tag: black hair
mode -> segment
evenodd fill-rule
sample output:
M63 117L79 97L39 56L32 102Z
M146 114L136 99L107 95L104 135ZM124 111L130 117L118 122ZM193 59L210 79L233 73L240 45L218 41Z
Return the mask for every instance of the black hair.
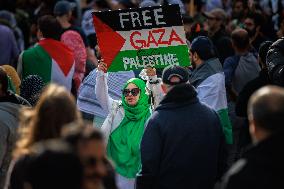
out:
M1 68L0 69L0 82L1 86L0 90L5 93L8 91L8 77L5 71Z
M213 58L217 56L216 49L213 43L208 37L204 36L198 36L198 37L194 39L191 45L190 52L191 50L191 54L192 53L196 52L201 60L205 61L209 59ZM203 44L197 44L195 48L195 43L199 43L198 41L196 42L194 41L197 40L204 40L209 41ZM205 45L201 47L200 47L201 45Z
M260 59L263 63L265 66L266 64L266 58L268 51L270 47L273 43L272 41L265 41L262 43L261 44L259 48L259 53L258 51Z
M242 2L243 7L244 9L248 9L248 4L247 0L237 0L233 1L233 8L237 2Z
M54 16L50 15L43 15L45 16L41 16L38 20L38 26L43 35L44 38L51 38L57 40L59 40L62 32L62 28L60 24Z
M192 17L188 15L182 15L183 24L190 24L194 23L194 21Z
M99 8L104 9L110 9L109 5L108 4L105 0L95 0L94 2Z
M216 57L216 54L214 50L214 52L211 50L209 50L205 52L199 53L201 52L193 51L191 50L192 53L196 52L201 60L205 61L210 59Z
M256 27L260 26L260 27L264 25L265 21L264 17L263 16L260 12L256 11L254 12L249 12L247 16L247 18L249 18L253 20Z

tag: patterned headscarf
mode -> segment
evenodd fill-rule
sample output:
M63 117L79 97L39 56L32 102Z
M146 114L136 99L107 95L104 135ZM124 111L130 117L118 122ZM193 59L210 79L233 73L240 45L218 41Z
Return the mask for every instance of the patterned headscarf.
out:
M29 75L23 80L21 85L20 88L20 96L21 96L27 100L32 106L35 106L40 96L42 88L44 87L44 83L43 80L40 76L36 75Z

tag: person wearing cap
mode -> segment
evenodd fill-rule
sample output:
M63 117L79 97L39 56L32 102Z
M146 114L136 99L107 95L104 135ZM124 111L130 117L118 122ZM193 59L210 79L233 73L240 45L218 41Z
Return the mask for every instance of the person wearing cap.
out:
M207 12L203 13L203 14L207 20L206 24L208 25L208 35L211 40L216 48L217 52L217 55L221 62L221 63L229 56L233 55L235 53L234 52L231 45L229 35L226 31L225 26L226 26L227 16L224 10L219 8L217 8Z
M189 82L189 76L188 72L185 68L174 65L164 68L162 75L162 88L166 95L164 97L153 113L148 122L141 143L141 158L142 166L140 171L137 175L136 182L136 189L170 189L175 188L182 189L213 188L215 180L218 176L218 162L220 159L219 151L222 147L222 130L219 118L217 114L214 110L203 104L199 100L195 89Z
M226 23L227 16L224 10L219 8L217 8L210 11L211 12L206 12L202 14L207 18L207 21L209 32L209 36L212 37L212 40L216 38L216 39L222 36L227 35L225 32L224 27Z
M114 162L117 175L117 184L120 189L134 189L135 179L136 175L139 170L141 165L140 158L140 144L145 127L146 122L152 113L152 109L150 101L150 95L152 91L155 100L155 104L159 103L159 100L162 95L161 82L157 77L155 69L147 68L147 85L143 80L136 78L129 79L124 85L122 89L122 96L121 100L114 100L109 95L108 90L107 73L106 75L107 67L103 60L101 58L98 68L95 90L96 96L101 106L108 114L101 128L105 136L107 147L107 156Z
M190 52L191 62L194 69L190 78L190 83L196 88L198 97L201 102L207 105L217 111L219 115L223 128L224 133L228 144L233 144L232 133L232 127L229 118L228 114L226 93L225 84L225 77L222 66L219 60L216 56L216 52L213 44L211 40L207 37L203 36L199 36L193 40L190 48Z
M53 13L63 29L63 33L69 30L75 31L79 33L84 43L86 49L87 55L87 60L91 61L92 63L96 65L97 63L97 59L94 54L94 50L91 49L87 38L86 35L80 27L75 26L70 23L72 16L72 11L75 7L75 4L64 0L60 1L59 1L55 4Z

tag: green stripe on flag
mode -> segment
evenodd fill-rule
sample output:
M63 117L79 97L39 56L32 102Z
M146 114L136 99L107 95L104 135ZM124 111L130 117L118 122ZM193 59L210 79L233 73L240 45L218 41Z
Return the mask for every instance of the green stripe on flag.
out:
M228 109L220 109L222 110L218 110L217 112L219 116L221 123L224 135L225 135L226 143L229 144L233 144L233 138L232 127L228 114Z
M134 50L130 50L122 51L116 56L108 70L108 72L112 72L121 71L142 69L148 66L159 68L163 68L171 64L176 64L182 66L189 66L190 64L188 49L186 45L181 45L179 46L175 46L155 48L148 49Z
M51 79L51 72L52 64L52 60L51 58L43 48L39 45L36 46L36 47L26 50L23 54L23 78L24 78L30 75L38 75L43 78L44 83L49 83Z

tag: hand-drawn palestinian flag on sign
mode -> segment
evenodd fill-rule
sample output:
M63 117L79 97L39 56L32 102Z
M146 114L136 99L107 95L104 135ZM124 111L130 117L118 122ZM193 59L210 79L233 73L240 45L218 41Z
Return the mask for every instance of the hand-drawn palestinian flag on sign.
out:
M167 67L167 65L174 64L184 66L189 66L190 64L188 48L186 42L185 34L178 5L169 5L165 6L161 6L133 9L97 12L93 12L93 19L99 45L103 59L108 66L108 72L142 69L148 66L159 68Z

